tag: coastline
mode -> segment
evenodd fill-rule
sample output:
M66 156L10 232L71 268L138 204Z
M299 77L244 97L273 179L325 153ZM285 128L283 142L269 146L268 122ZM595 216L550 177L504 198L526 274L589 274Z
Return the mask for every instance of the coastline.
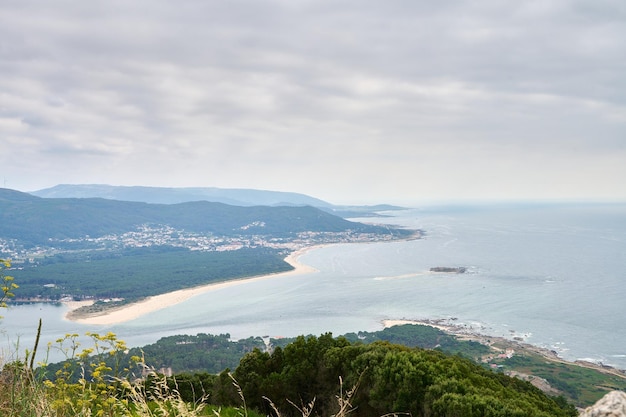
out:
M76 301L62 302L68 309L64 317L67 320L82 324L93 325L113 325L129 321L145 315L183 302L197 295L212 291L237 285L279 277L304 274L318 272L318 270L308 265L302 264L298 261L299 257L311 250L322 247L327 245L317 245L300 249L290 253L284 260L295 269L288 271L236 279L183 289L148 297L139 301L91 314L76 316L70 313L81 307L92 305L94 301Z
M407 324L430 326L436 328L461 340L469 340L477 342L490 347L495 350L502 350L509 349L536 354L551 362L575 365L595 370L626 379L626 370L622 370L618 368L581 360L569 361L560 357L557 352L520 341L508 339L500 336L492 336L478 332L465 326L450 324L449 320L441 319L423 319L419 320L397 319L385 319L381 321L384 328Z

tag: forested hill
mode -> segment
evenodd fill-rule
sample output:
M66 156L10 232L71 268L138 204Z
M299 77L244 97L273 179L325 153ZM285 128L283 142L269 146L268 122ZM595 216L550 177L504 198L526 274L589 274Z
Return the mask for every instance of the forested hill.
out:
M239 278L285 271L292 267L283 260L287 253L296 249L318 244L388 240L410 236L413 231L353 222L310 206L233 206L220 203L201 201L172 204L155 204L94 198L42 198L12 190L0 189L0 258L12 259L15 267L12 274L20 284L19 299L55 300L65 297L94 298L122 298L127 301L188 287Z
M282 206L277 207L263 206L244 207L204 201L170 204L153 204L92 198L42 198L12 190L0 189L0 238L17 240L26 245L46 244L51 239L74 239L86 236L96 237L127 232L143 224L166 225L178 230L223 236L260 235L283 237L302 232L324 232L391 233L389 228L352 222L310 206ZM397 231L402 234L407 232Z
M251 338L234 343L229 340L229 335L178 336L165 338L157 344L129 351L111 351L104 355L87 358L87 364L71 361L47 367L40 375L60 375L68 380L75 376L90 379L89 371L104 359L103 369L133 369L132 363L127 361L129 356L136 358L154 356L165 359L163 372L183 362L203 370L193 373L177 374L165 381L189 403L198 401L198 393L205 394L209 402L216 407L241 406L242 397L246 406L263 415L279 415L284 417L325 416L377 417L387 415L425 417L503 417L507 416L572 417L577 415L576 409L562 397L550 397L528 382L492 371L459 355L449 355L437 350L413 348L381 341L371 343L351 342L344 337L334 338L329 332L320 336L298 337L282 348L278 346L270 352L261 351L263 340ZM226 368L218 375L203 367L207 359L223 369L234 356L242 357L233 372ZM440 340L447 336L431 328L425 331ZM348 412L337 412L342 404ZM144 381L148 386L155 378ZM298 409L300 403L308 412Z

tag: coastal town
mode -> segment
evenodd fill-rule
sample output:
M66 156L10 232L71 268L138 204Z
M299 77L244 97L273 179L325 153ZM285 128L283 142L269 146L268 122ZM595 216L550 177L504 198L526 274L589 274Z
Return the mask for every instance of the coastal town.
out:
M250 234L250 229L258 229L262 232L264 222L253 222L241 227L241 231L249 232L230 236L221 236L210 233L200 233L177 229L167 225L156 225L144 224L139 226L134 230L119 234L109 234L98 237L85 236L80 238L66 239L49 239L49 245L43 246L25 247L14 240L0 239L0 256L11 260L14 267L18 268L21 263L36 263L38 259L63 253L83 253L87 254L91 251L117 251L132 248L164 247L183 248L193 251L232 251L244 248L255 248L264 247L285 250L290 252L307 247L325 244L387 241L397 239L393 234L366 233L349 230L337 232L325 232L307 231L284 236L274 236L261 233ZM420 238L420 234L417 230L411 238Z

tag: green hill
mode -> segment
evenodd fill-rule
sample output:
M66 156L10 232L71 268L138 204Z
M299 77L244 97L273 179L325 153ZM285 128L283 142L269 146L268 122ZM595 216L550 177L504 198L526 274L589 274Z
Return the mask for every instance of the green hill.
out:
M97 237L109 234L118 234L133 230L139 225L148 224L168 225L176 229L227 236L244 235L267 235L283 237L306 231L319 232L336 232L351 231L359 233L391 233L388 228L352 222L310 206L260 206L246 207L203 201L174 204L153 204L92 198L41 198L11 190L0 189L0 238L17 240L26 245L47 245L50 239L74 239L86 236ZM393 231L401 235L405 231Z
M626 390L626 377L602 369L586 367L538 355L533 349L525 349L523 345L511 342L505 347L515 347L515 356L496 360L502 365L494 369L482 360L486 357L492 357L501 350L474 341L460 340L455 336L429 326L406 324L374 332L349 333L339 337L343 346L375 345L380 346L400 345L409 348L435 350L444 354L472 362L471 369L481 368L480 375L501 374L498 378L511 374L532 384L539 379L545 380L547 384L539 384L539 388L545 389L549 394L562 396L572 404L581 407L589 406L611 390ZM196 384L194 388L197 392L201 391L201 382L207 389L217 383L217 375L225 370L236 370L242 388L248 384L268 384L263 395L271 395L272 378L279 378L272 373L279 372L274 368L263 372L269 372L264 383L259 380L250 381L248 365L244 365L245 371L238 368L241 363L247 364L250 356L261 363L269 364L276 362L273 366L284 366L284 353L298 346L303 349L314 349L314 341L325 340L327 345L329 335L274 339L255 337L233 341L229 334L216 335L199 334L164 337L152 344L132 348L118 359L121 366L129 368L133 365L128 359L133 356L143 357L147 366L160 372L173 373L179 388L183 388L182 380L187 384ZM49 375L53 375L67 363L49 364L47 370ZM288 394L274 394L271 400L276 401ZM351 368L340 373L346 382ZM327 386L335 386L339 379L326 381ZM108 365L112 367L114 360L107 358ZM301 356L297 360L305 362L310 360ZM298 355L310 354L316 357L314 352L303 352ZM290 383L280 383L286 390ZM321 377L313 374L310 379ZM269 345L269 353L264 352ZM257 375L261 375L257 370L253 370ZM259 351L251 353L255 348Z
M201 201L172 204L154 204L93 198L42 198L7 189L0 189L0 257L14 259L13 274L20 283L19 299L53 300L69 296L83 298L123 298L127 301L184 288L237 278L285 271L293 268L282 259L295 248L323 243L403 238L413 231L353 222L310 206L233 206L220 203Z
M351 342L343 337L334 338L328 333L320 336L298 337L284 347L277 347L268 353L258 348L262 341L252 338L235 343L228 341L228 335L214 336L206 335L169 337L155 345L147 346L140 355L155 355L168 358L165 367L184 362L192 364L193 369L206 368L203 372L178 374L165 381L188 403L206 402L218 407L241 406L244 398L246 408L268 415L289 417L314 415L327 416L350 414L355 417L377 417L391 414L430 417L498 417L503 416L572 417L577 415L576 409L562 397L550 397L528 382L489 370L464 357L447 354L437 350L410 347L379 341L371 343ZM125 354L125 347L108 335L95 337L101 342L108 342L113 349L100 356L87 360L79 354L76 362L40 370L48 375L62 376L64 383L73 375L89 380L102 377L99 369L129 369L120 358L139 353L136 349ZM234 356L243 355L232 375L228 369L217 375L206 367L204 353L222 366L233 362ZM154 375L142 382L148 389L162 386L162 379ZM81 367L89 372L82 375Z

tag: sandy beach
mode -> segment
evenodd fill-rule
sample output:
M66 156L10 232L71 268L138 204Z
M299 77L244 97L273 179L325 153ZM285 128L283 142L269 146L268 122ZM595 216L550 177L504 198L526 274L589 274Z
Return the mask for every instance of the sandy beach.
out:
M224 288L272 278L318 272L315 268L298 262L299 257L308 251L319 246L312 246L293 252L284 259L295 269L284 272L232 280L184 289L149 297L144 300L84 317L73 318L70 314L75 309L93 304L93 301L72 301L63 303L70 308L64 317L67 319L81 324L98 325L112 325L132 320L155 311L172 306L187 300L197 295Z

